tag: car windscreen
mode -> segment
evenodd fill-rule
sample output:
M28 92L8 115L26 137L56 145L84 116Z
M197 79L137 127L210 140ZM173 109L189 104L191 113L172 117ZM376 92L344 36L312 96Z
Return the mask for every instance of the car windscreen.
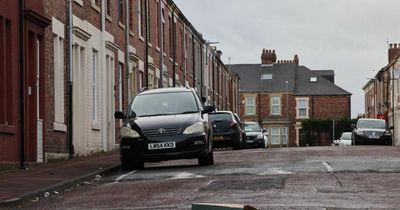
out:
M360 120L358 123L358 128L372 128L381 129L385 129L386 127L385 121L381 120Z
M259 125L257 124L246 124L245 127L245 131L248 132L261 132L261 129Z
M136 96L131 106L130 112L135 112L138 117L150 116L163 115L170 115L190 113L194 113L199 111L196 102L194 95L190 92L172 92L168 93L162 92L164 93L145 94Z
M351 138L352 134L350 133L343 133L341 137L342 139L347 140L351 140L352 136Z
M209 118L213 121L217 122L218 121L232 121L232 117L231 114L227 113L211 113L213 114L209 114Z

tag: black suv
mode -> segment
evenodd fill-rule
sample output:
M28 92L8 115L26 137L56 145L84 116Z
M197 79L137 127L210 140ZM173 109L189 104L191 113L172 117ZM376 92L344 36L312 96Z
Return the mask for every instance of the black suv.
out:
M209 114L209 116L213 124L213 132L214 136L213 137L214 147L224 147L231 146L235 149L241 149L246 147L244 140L245 138L245 134L243 126L243 122L237 117L237 115L229 111L217 111Z
M358 120L356 125L352 125L354 128L352 132L352 136L353 142L356 145L365 143L368 144L382 144L391 145L392 143L392 133L389 131L385 120L379 119L363 118Z
M208 119L208 113L215 109L211 106L207 106L203 107L202 103L193 89L185 88L162 88L160 89L149 90L138 94L131 103L126 114L120 111L115 113L115 119L125 119L124 125L120 131L120 154L121 166L123 170L129 170L135 168L139 169L144 168L144 162L155 162L174 159L185 159L198 158L198 165L212 165L214 162L212 140L212 127Z

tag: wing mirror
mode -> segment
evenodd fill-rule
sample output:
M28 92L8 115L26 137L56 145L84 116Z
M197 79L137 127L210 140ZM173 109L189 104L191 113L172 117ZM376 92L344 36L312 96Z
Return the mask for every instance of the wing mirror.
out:
M203 112L202 110L202 114L209 113L213 112L215 110L214 107L214 106L207 105L206 107L205 105Z
M117 119L125 119L126 117L125 113L121 111L117 111L114 113L114 117Z

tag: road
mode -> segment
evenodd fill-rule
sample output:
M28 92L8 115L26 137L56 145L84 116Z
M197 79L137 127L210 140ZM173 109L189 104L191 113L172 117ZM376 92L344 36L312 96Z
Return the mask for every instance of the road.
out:
M257 149L219 151L215 151L215 165L199 167L196 160L180 160L155 163L146 163L144 170L124 172L120 171L105 177L97 184L87 185L35 203L26 204L21 208L28 209L179 209L191 209L191 204L199 202L246 204L261 209L335 209L396 208L400 207L400 184L399 180L400 170L400 148L386 146L358 146L354 147L321 147Z

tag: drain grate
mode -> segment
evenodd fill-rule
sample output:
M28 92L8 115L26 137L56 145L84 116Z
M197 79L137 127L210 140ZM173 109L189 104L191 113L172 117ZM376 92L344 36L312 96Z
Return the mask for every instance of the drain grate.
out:
M255 180L216 180L212 182L208 185L201 188L200 190L205 191L216 191L223 190L221 191L230 190L237 190L256 191L260 190L279 189L283 189L286 180L287 179L282 177L278 177L276 178L257 179Z

